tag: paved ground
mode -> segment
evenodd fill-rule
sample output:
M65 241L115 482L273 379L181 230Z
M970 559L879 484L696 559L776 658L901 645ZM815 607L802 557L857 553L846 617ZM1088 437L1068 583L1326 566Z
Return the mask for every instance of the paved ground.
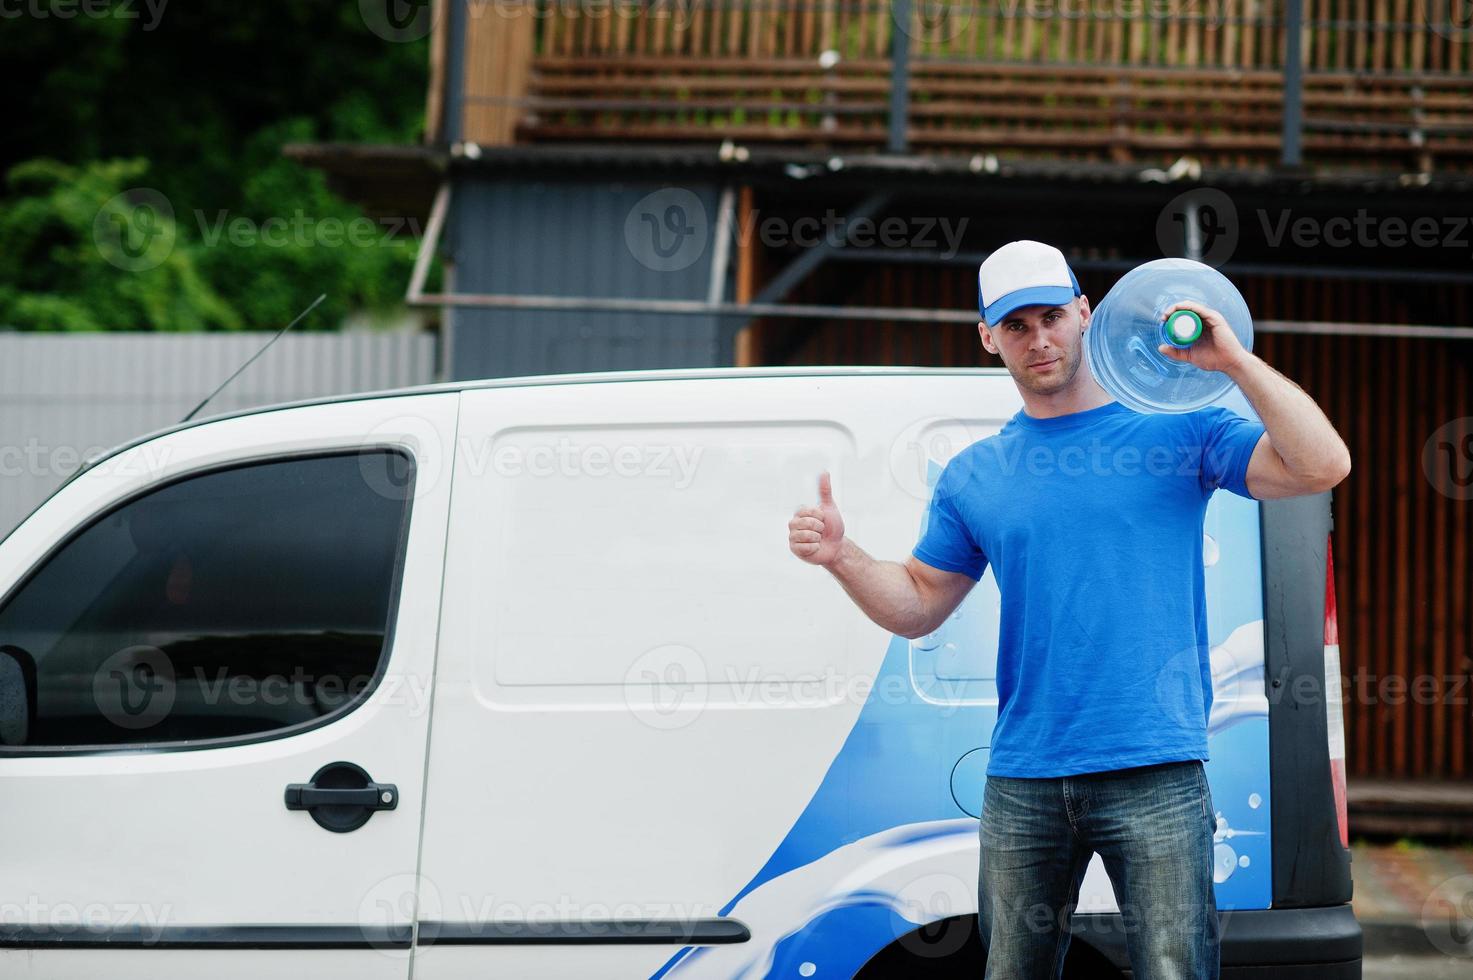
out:
M1396 954L1389 956L1369 956L1364 960L1362 976L1364 980L1466 980L1473 971L1473 964L1468 959L1438 956Z
M1365 933L1365 980L1473 978L1473 846L1435 847L1403 842L1396 844L1357 844L1352 848L1353 907Z

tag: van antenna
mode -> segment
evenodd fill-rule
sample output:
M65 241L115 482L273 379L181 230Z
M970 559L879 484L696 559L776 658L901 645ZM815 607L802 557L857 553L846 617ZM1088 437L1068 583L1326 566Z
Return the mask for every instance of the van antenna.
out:
M279 338L304 318L326 299L326 294L321 294L305 309L294 319L280 330L264 345L182 419L180 424L188 421L193 417L212 399L272 345Z

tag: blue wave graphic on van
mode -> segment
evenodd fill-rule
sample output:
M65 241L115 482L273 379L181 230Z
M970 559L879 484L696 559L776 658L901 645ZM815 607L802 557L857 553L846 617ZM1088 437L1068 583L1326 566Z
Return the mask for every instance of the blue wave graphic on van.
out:
M999 597L990 569L953 616L936 634L914 641L892 636L860 716L801 814L761 868L719 912L738 917L751 928L754 941L739 945L683 948L654 977L852 976L876 951L928 922L975 911L977 825L991 733L996 723L995 660ZM1268 728L1264 681L1258 503L1220 492L1210 500L1204 525L1204 559L1214 694L1206 769L1217 816L1215 887L1219 909L1268 908L1271 894ZM932 459L927 480L933 487L943 464ZM887 698L881 692L904 689L912 696ZM1240 395L1235 411L1251 414Z

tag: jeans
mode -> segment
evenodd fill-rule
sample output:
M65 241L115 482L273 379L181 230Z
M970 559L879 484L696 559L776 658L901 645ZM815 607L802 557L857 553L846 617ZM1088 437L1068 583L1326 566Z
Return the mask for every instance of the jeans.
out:
M980 826L979 923L981 939L988 951L987 980L1056 980L1061 974L1070 937L1069 924L1091 854L1098 851L1114 887L1133 975L1138 980L1216 980L1219 975L1219 927L1213 888L1213 810L1203 763L1189 761L1054 778L987 777Z

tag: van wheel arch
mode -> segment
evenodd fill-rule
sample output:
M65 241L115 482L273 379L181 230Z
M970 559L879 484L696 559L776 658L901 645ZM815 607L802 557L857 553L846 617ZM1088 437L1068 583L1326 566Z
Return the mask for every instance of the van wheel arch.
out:
M899 937L875 953L855 975L855 980L894 980L901 977L922 980L939 980L943 978L965 978L975 980L984 974L986 956L978 935L976 914L968 914L939 920L917 928ZM1124 976L1101 952L1078 935L1071 938L1063 973L1064 980L1115 980Z

